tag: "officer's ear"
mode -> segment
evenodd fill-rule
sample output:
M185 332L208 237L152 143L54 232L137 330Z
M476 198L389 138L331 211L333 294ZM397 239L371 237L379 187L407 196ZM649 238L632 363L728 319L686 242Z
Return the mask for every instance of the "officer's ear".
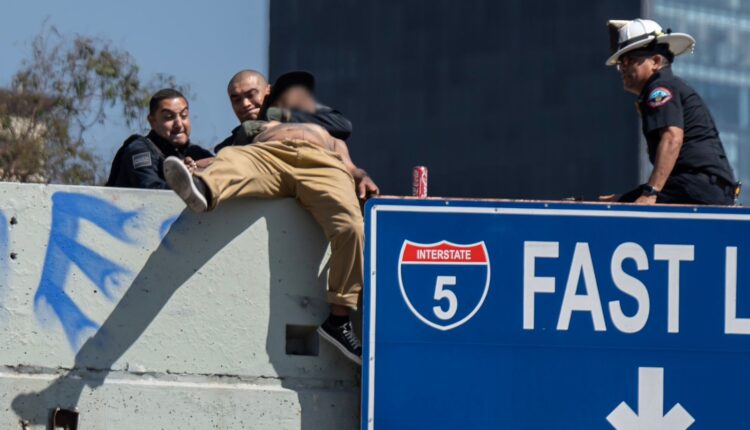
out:
M147 115L147 119L150 126L153 130L156 121L155 116L152 112Z
M657 70L669 65L669 60L668 62L667 58L660 54L659 54L652 56L652 60L653 60Z

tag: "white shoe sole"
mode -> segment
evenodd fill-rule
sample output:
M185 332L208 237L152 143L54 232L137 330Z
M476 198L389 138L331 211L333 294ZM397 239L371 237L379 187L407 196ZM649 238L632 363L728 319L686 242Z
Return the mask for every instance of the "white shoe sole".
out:
M352 361L361 366L362 362L361 357L354 354L349 351L334 338L327 333L321 327L317 327L317 332L319 336L327 341L341 352L345 356Z
M193 181L192 175L183 162L178 157L170 156L164 161L163 166L165 180L172 189L186 204L189 208L195 212L207 212L208 206L205 196L198 190Z

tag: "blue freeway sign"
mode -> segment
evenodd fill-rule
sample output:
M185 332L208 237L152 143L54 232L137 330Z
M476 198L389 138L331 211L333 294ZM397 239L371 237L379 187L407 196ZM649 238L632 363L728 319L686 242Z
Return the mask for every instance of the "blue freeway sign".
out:
M618 205L528 202L372 199L366 207L366 277L364 299L363 429L596 429L639 430L731 429L750 427L750 245L750 210L735 208L653 207Z

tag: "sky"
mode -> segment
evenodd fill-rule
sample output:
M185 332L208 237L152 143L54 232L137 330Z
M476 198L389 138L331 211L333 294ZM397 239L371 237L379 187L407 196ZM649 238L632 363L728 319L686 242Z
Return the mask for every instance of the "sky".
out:
M268 0L160 1L131 0L127 1L95 0L66 1L62 0L18 0L4 3L0 17L0 87L6 87L24 59L30 57L30 42L41 30L45 21L67 36L78 34L104 38L111 41L114 47L128 51L141 69L141 76L145 82L157 72L174 75L178 83L189 85L194 98L190 100L191 116L193 129L191 139L211 148L226 136L237 123L226 94L226 85L233 74L241 69L252 68L267 74L268 62ZM105 125L92 130L87 141L106 164L111 160L116 150L129 134L142 131L126 129L123 120L112 114Z

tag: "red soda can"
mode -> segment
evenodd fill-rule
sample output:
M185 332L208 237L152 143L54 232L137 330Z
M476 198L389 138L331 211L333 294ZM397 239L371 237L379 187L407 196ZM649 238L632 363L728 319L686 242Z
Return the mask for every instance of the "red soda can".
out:
M428 171L427 167L423 166L415 166L413 169L412 195L418 198L426 198L428 194Z

